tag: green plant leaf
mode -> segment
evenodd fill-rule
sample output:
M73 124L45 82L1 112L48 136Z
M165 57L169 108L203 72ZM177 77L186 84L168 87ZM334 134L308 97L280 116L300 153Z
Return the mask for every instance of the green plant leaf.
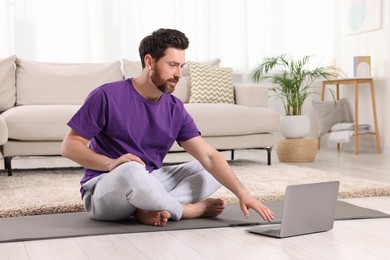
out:
M271 57L267 57L250 73L250 80L256 83L267 79L274 85L270 89L282 102L286 115L300 115L302 112L302 106L307 98L316 92L312 90L312 85L315 80L320 79L327 79L339 77L341 73L337 68L329 66L318 66L311 70L306 68L311 56L307 55L301 59L295 60L285 54L280 54L282 55Z

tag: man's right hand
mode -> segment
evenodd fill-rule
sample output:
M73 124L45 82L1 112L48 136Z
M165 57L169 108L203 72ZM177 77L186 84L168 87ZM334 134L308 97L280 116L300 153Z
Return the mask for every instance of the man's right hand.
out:
M129 153L123 155L116 159L113 159L101 154L98 154L91 150L87 145L89 141L81 136L76 132L74 130L70 129L68 133L65 137L62 144L61 151L63 156L70 159L87 168L100 171L111 171L120 165L127 162L134 161L139 163L145 166L145 164L139 157Z
M120 165L124 163L134 161L139 163L143 165L146 165L138 156L128 153L126 154L125 154L116 159L112 159L109 165L109 171L111 171Z

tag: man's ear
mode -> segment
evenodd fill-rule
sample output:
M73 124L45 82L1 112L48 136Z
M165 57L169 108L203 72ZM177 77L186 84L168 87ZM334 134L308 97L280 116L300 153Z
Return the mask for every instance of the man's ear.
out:
M151 55L150 54L146 54L148 55L145 55L144 62L145 62L145 66L147 69L151 69L153 65L153 59Z

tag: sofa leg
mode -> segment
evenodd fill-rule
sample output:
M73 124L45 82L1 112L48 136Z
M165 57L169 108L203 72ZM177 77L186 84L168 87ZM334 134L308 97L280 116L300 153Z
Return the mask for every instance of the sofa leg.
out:
M12 157L4 157L4 168L7 169L8 175L8 176L12 176L12 168L11 163Z
M231 159L233 162L234 158L234 150L231 150Z
M267 147L265 148L267 152L267 165L271 165L271 157L272 147Z

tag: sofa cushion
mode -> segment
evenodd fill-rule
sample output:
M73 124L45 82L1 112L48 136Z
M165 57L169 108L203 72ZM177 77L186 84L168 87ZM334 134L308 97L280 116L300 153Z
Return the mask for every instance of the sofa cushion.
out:
M232 104L194 104L190 103L185 105L185 107L196 123L199 130L204 137L215 136L236 136L253 134L274 132L279 129L280 117L278 113L268 108L252 107L243 106Z
M234 88L235 98L235 103L238 105L243 105L253 107L268 107L268 87L260 85L252 84L235 84Z
M11 56L7 58L0 59L0 112L5 110L14 106L16 101L15 76L15 64L16 56Z
M180 99L183 103L188 103L189 99L189 87L190 81L189 76L181 77L177 84L173 93L171 94L173 95Z
M6 122L9 132L9 138L11 139L29 141L50 141L61 141L69 129L67 123L80 107L80 105L26 105L24 106L17 106L6 111L2 115Z
M8 130L5 119L0 114L0 146L6 143L8 139ZM1 157L1 152L0 154L0 159Z
M196 61L197 63L206 65L215 66L219 67L221 60L219 58L215 58L207 61ZM182 73L183 77L186 76L190 76L189 65L188 67L188 62L196 62L194 61L189 61L183 66Z
M16 83L17 99L16 101L18 105L34 105L57 104L82 104L87 95L95 88L106 83L123 79L123 75L121 69L119 61L110 63L90 63L86 64L78 63L71 64L59 63L48 63L16 59L16 69L17 79Z
M133 61L125 59L122 60L122 61L124 77L127 79L127 78L131 78L136 77L140 75L142 71L142 68L141 61Z
M190 94L189 103L234 103L234 92L233 83L232 68L225 68L192 62L188 62L190 73Z

